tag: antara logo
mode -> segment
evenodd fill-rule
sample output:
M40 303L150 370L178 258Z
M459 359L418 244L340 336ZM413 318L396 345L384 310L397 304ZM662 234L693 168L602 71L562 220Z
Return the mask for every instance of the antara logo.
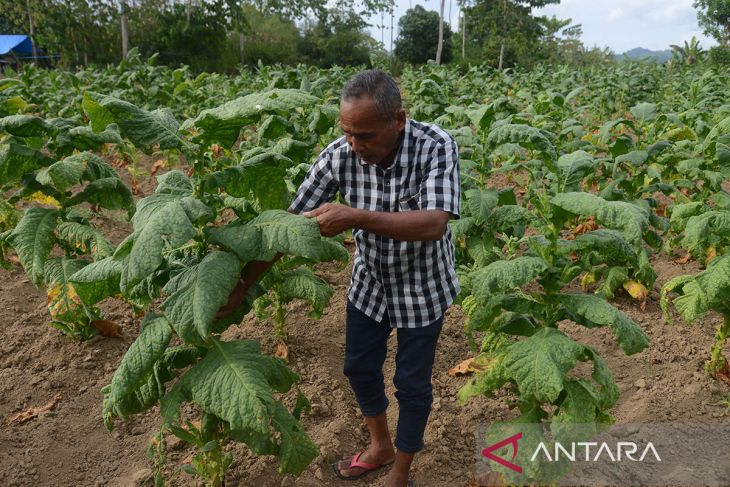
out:
M494 444L482 450L482 455L487 458L496 462L520 474L522 473L522 468L519 466L513 463L493 454L492 452L501 448L509 444L511 444L513 448L512 460L513 462L518 453L518 440L522 438L523 434L520 432L512 436Z
M541 452L547 462L556 462L561 460L561 456L572 462L579 461L596 462L603 454L613 462L620 462L626 459L636 462L643 462L647 455L651 454L658 463L662 461L654 445L650 442L645 446L639 458L635 458L635 454L639 451L639 446L633 442L618 442L614 450L605 442L573 442L567 447L559 442L553 444L553 456L544 442L540 442L530 458L531 463L535 461ZM485 448L481 452L482 456L516 472L521 475L523 468L513 462L517 456L519 447L518 442L524 435L520 432ZM511 460L507 460L492 453L508 445L512 446Z

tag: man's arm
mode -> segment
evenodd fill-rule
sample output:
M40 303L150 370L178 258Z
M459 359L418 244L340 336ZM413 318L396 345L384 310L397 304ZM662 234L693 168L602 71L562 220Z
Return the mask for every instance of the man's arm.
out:
M411 241L440 240L445 232L450 216L449 212L438 210L430 210L399 212L379 212L353 208L344 205L327 203L314 210L303 213L307 217L315 217L320 227L320 231L323 236L332 237L347 229L358 228L383 236L398 240Z

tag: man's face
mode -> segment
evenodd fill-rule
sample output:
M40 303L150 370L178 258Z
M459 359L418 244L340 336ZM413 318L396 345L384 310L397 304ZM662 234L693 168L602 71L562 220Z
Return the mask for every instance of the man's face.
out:
M400 136L405 126L405 111L401 109L390 117L385 119L377 113L372 100L368 95L360 98L342 100L340 106L340 124L348 143L360 159L367 164L388 164L392 161L388 159L400 145Z

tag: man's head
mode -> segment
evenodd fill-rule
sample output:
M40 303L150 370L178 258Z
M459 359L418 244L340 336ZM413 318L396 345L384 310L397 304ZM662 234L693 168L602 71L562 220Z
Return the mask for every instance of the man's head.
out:
M341 93L340 114L340 124L348 143L361 160L368 164L389 164L400 143L400 138L405 126L405 112L402 107L399 88L391 77L379 70L368 70L358 74L347 82Z

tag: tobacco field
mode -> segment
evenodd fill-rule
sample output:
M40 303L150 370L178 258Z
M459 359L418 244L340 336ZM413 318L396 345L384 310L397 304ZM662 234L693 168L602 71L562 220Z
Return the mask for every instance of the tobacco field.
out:
M0 485L229 485L294 486L340 485L328 465L365 447L368 435L342 370L346 293L354 248L350 237L321 238L316 222L284 211L319 151L338 137L338 94L353 68L264 67L227 76L159 66L134 53L119 65L70 73L27 68L0 81L0 305ZM477 426L497 419L551 424L693 420L730 422L730 371L726 341L730 322L730 72L706 67L622 63L581 69L544 67L529 72L429 65L405 70L399 79L409 117L447 127L459 144L463 202L461 218L451 222L462 292L446 316L434 370L434 407L426 434L426 449L416 457L412 473L418 486L476 485ZM284 254L231 316L216 320L246 262L269 259ZM393 376L393 356L386 362L386 379ZM382 477L371 476L363 485L382 485Z

